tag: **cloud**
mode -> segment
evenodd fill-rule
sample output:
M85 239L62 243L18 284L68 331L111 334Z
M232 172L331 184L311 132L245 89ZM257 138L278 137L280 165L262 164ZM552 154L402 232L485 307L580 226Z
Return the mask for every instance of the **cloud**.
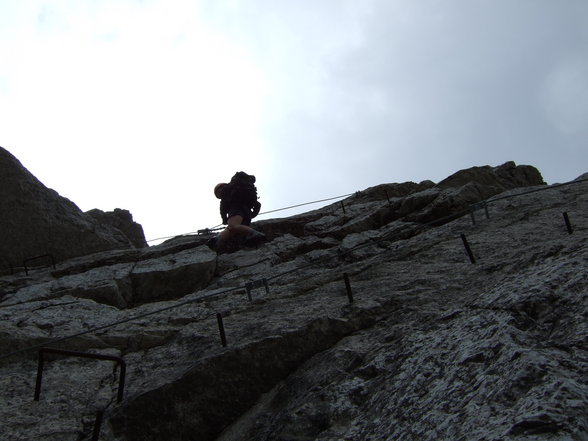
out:
M352 154L358 161L332 169L334 175L353 176L358 181L421 178L440 179L457 168L486 163L498 163L511 159L527 162L548 157L553 147L546 142L554 136L542 126L542 115L537 103L546 71L559 62L563 49L567 50L581 24L576 19L575 5L564 9L547 2L429 2L378 2L361 23L359 44L348 46L331 57L321 59L322 78L312 83L320 92L312 95L321 99L321 112L304 112L320 121L290 130L297 133L305 129L307 138L320 139L338 160ZM284 124L302 120L290 117L300 109L294 109ZM575 45L585 54L585 39ZM327 127L329 133L325 137L321 128ZM325 174L316 172L317 180Z
M561 63L553 68L546 78L543 91L542 102L549 121L561 132L566 135L573 135L588 131L588 63L585 58L575 58Z
M1 142L43 181L85 208L129 208L151 237L189 231L218 222L217 202L211 195L212 187L241 169L257 175L264 211L359 190L383 182L439 180L461 168L513 160L538 166L548 181L572 179L586 170L586 63L588 47L588 4L582 0L555 3L549 0L485 1L336 0L288 2L250 0L40 1L3 3L0 14L0 118L5 126Z

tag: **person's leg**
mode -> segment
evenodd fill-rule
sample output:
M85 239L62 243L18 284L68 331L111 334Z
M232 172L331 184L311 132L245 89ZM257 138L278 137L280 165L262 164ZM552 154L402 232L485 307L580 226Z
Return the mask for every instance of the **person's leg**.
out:
M217 251L225 251L233 246L236 246L240 247L243 243L249 246L258 245L261 243L266 241L266 236L262 233L255 230L249 226L251 221L249 218L245 218L241 215L236 214L228 218L228 226L219 235L217 243ZM243 242L239 245L235 245L242 240Z
M237 215L228 218L228 225L226 229L220 234L220 239L224 241L229 240L231 236L241 235L246 236L250 235L254 230L248 226L242 225L243 220L243 216Z

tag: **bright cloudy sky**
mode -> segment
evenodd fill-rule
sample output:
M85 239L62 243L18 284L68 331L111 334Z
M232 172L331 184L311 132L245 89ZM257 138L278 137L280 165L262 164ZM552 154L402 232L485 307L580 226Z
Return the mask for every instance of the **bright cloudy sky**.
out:
M257 175L263 211L349 193L385 182L440 180L460 169L480 165L498 165L510 160L538 167L548 183L570 181L588 170L588 0L0 0L0 144L46 185L76 203L83 210L125 208L143 225L147 239L180 234L219 224L218 203L211 190L239 169ZM293 214L286 211L265 217Z

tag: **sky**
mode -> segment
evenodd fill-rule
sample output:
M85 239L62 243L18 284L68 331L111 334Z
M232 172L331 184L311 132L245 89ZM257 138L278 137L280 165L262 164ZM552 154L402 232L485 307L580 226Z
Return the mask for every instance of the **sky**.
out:
M255 175L263 212L356 192L381 183L430 180L437 182L463 168L512 162L537 166L548 184L569 181L588 171L588 0L13 0L0 0L0 145L12 153L39 180L86 211L95 208L106 211L121 208L129 210L149 240L183 234L219 225L218 201L213 194L214 186L241 170ZM313 205L261 216L257 219L281 217L319 207Z

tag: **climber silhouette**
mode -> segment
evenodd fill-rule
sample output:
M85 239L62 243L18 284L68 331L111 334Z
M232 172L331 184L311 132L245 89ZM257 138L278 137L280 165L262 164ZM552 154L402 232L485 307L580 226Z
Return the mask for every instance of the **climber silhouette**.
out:
M220 183L215 186L214 191L215 196L220 200L220 212L223 223L228 226L217 236L208 244L220 253L234 251L244 246L255 246L266 240L266 236L250 227L252 219L258 215L261 207L255 185L256 177L241 171L234 175L229 183Z

